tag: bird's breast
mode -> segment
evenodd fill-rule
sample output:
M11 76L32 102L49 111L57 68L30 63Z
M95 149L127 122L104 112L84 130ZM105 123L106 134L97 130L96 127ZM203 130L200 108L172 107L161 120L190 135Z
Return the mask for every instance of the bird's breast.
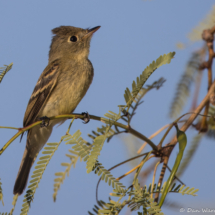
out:
M73 112L79 103L86 93L92 81L93 77L93 68L91 63L89 62L85 62L85 63L68 66L68 67L63 69L60 74L56 85L47 102L43 110L43 115L45 115L49 117L52 116L63 114L68 114Z

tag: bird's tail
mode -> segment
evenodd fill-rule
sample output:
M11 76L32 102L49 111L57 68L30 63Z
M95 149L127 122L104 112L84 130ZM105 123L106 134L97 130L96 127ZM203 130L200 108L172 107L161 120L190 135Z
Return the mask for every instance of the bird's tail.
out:
M25 149L21 163L16 180L15 183L13 192L15 196L15 194L17 194L21 195L23 192L27 184L28 178L30 172L31 166L32 166L34 162L34 158L30 157L30 154L27 148L25 148Z

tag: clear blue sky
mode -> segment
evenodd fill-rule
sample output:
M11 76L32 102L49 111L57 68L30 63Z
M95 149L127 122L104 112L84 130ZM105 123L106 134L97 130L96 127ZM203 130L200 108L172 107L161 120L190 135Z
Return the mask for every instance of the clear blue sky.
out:
M47 64L49 47L51 40L51 29L63 25L68 25L85 28L101 25L100 29L93 36L89 58L94 65L95 75L92 85L84 98L76 109L77 114L86 110L91 114L101 116L109 110L118 111L117 105L124 104L123 94L126 87L130 87L133 80L142 72L144 68L161 55L173 51L177 52L171 64L160 67L149 79L147 85L163 76L167 80L160 90L151 92L146 96L133 121L132 126L147 136L171 121L168 117L169 108L178 81L184 69L189 56L199 46L190 46L184 50L177 50L176 43L180 41L187 43L186 34L201 21L212 8L213 0L195 0L185 1L173 0L133 1L129 0L119 1L84 0L74 1L63 0L59 1L40 0L32 2L26 1L1 1L0 25L1 29L0 52L0 68L4 64L14 63L13 69L7 74L0 85L0 96L1 100L0 113L0 126L7 126L22 127L23 118L28 101L38 78ZM92 173L87 175L84 162L78 163L75 169L71 170L70 175L65 181L58 194L56 204L52 200L54 173L65 170L59 163L69 161L65 155L70 146L62 144L54 156L47 168L36 192L34 201L31 206L29 215L46 214L85 214L95 205L95 189L98 177ZM213 208L215 198L214 175L214 155L215 145L211 140L204 139L188 171L183 175L182 180L189 186L193 186L200 189L197 197L174 194L169 195L171 200L175 200L184 207L200 208L205 207ZM0 175L3 190L5 207L0 204L0 212L9 212L11 208L13 186L15 181L25 146L26 134L20 144L18 138L3 154L0 158ZM111 142L105 144L99 159L107 169L128 157L126 145L116 136ZM76 120L71 130L71 134L80 128L83 138L88 139L87 134L99 127L101 123L93 121L84 126L80 120ZM58 142L67 129L69 121L54 130L49 142ZM15 132L11 130L0 129L1 140L0 147L4 145ZM102 183L99 194L100 199L107 201L110 189L106 184ZM130 169L131 165L125 165L113 172L114 176L118 177ZM23 194L18 200L14 215L19 214L23 199ZM164 208L165 214L179 214L178 210L171 211ZM207 88L206 84L202 84L201 99ZM170 167L177 153L175 149L170 160ZM127 186L130 182L130 177L122 180ZM126 208L121 214L128 213ZM188 136L188 143L192 137ZM191 131L193 136L196 131Z

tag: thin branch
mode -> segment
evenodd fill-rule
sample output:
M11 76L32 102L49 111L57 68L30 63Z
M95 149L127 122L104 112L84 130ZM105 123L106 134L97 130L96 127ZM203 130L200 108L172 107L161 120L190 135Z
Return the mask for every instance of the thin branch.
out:
M142 185L146 184L147 179L149 175L153 170L155 166L158 161L158 159L154 160L148 167L147 165L147 169L146 167L139 175L140 179L140 184L144 184Z
M154 170L152 183L151 190L151 198L153 198L153 192L155 180L155 177L158 165L160 164L160 161L158 161L155 166Z
M215 81L214 81L209 90L207 94L199 105L194 111L196 113L191 114L191 115L180 129L181 131L185 132L190 126L202 110L206 104L209 99L211 94L214 92L215 88ZM166 145L176 145L177 141L176 135L169 144ZM172 150L175 147L170 147L171 152Z
M116 179L116 180L120 180L126 176L130 174L140 167L142 164L142 163L147 161L153 157L155 157L155 155L151 155L146 161L144 160L139 164L135 167L126 173L121 176L117 178Z
M0 127L0 128L11 129L20 130L20 128L13 127L1 126Z
M146 146L147 144L147 142L144 142L142 146L138 149L137 154L140 154ZM152 135L148 138L151 139L153 138Z
M124 128L128 132L141 139L147 142L153 149L157 151L157 146L150 140L142 134L128 126L118 122L111 120L107 118L100 117L92 115L89 115L90 119L91 119L103 122L104 123L110 123L119 127ZM42 120L41 120L23 128L20 128L18 132L4 145L0 151L0 156L4 151L18 136L32 128L42 123ZM81 114L77 114L73 113L75 114L70 114L60 115L52 117L50 117L50 120L59 119L65 119L65 118L69 119L73 118L77 119L78 118L83 119L85 116Z

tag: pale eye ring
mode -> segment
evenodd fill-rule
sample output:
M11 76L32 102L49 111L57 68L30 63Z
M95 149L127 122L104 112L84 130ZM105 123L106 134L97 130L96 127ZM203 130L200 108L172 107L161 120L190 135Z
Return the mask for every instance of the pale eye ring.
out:
M76 42L77 41L77 37L75 36L71 36L70 39L71 42Z

